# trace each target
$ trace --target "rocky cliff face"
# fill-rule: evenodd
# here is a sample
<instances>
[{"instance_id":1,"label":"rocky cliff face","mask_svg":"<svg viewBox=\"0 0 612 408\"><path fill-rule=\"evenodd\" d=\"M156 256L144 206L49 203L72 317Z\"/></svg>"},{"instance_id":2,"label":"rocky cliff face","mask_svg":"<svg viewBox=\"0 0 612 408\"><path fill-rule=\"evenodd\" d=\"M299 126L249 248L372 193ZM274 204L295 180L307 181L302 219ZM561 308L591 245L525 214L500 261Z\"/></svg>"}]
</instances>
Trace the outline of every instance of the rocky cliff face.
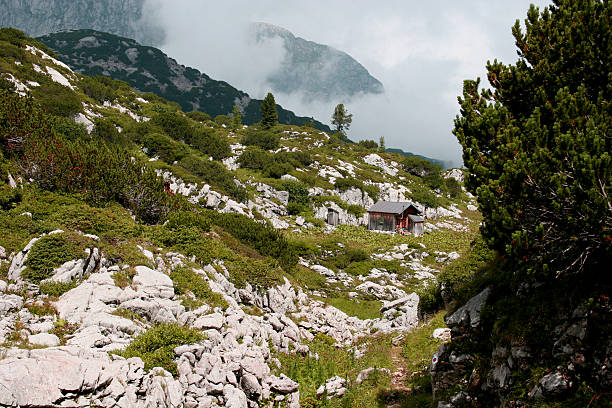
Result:
<instances>
[{"instance_id":1,"label":"rocky cliff face","mask_svg":"<svg viewBox=\"0 0 612 408\"><path fill-rule=\"evenodd\" d=\"M142 22L142 7L145 0L107 0L103 1L85 0L35 0L31 1L17 0L0 0L0 7L3 11L0 17L0 26L17 28L32 36L38 36L63 30L89 28L113 33L136 39L148 44L160 44L163 40L163 31L158 27L151 27L150 22L146 23Z\"/></svg>"},{"instance_id":2,"label":"rocky cliff face","mask_svg":"<svg viewBox=\"0 0 612 408\"><path fill-rule=\"evenodd\" d=\"M384 92L383 84L371 75L362 65L349 55L326 45L320 44L295 36L289 31L280 27L264 23L253 23L254 37L259 41L265 41L276 38L282 38L286 52L285 58L280 68L270 75L268 79L274 91L285 93L303 93L306 100L321 100L325 101L349 98L359 94L378 94Z\"/></svg>"},{"instance_id":3,"label":"rocky cliff face","mask_svg":"<svg viewBox=\"0 0 612 408\"><path fill-rule=\"evenodd\" d=\"M612 389L612 341L610 337L610 319L612 308L606 295L589 299L586 303L571 309L552 304L545 296L534 302L535 293L523 291L517 296L525 309L529 309L533 304L539 304L540 315L531 315L528 320L522 320L522 326L508 330L504 327L511 319L500 312L500 305L513 295L488 287L444 319L451 329L452 343L441 345L438 352L433 356L430 368L434 398L440 401L438 408L485 407L580 406L590 401L589 406L606 406L606 399ZM535 322L542 322L540 330L534 333L527 329ZM519 315L525 313L519 308L505 312ZM549 292L539 285L538 290Z\"/></svg>"}]
</instances>

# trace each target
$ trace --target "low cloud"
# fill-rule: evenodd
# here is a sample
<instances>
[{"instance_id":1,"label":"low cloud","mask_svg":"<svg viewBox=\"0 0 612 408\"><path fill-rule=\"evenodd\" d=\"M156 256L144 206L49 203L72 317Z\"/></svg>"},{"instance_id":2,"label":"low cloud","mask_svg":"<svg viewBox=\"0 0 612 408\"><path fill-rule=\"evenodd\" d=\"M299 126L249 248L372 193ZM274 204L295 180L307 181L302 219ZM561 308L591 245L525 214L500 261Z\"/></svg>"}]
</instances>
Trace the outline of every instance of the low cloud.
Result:
<instances>
[{"instance_id":1,"label":"low cloud","mask_svg":"<svg viewBox=\"0 0 612 408\"><path fill-rule=\"evenodd\" d=\"M507 63L517 61L511 27L516 19L524 20L530 1L541 7L551 4L548 0L520 0L509 2L505 0L452 2L437 0L426 2L391 0L376 4L366 0L344 1L310 1L236 0L229 2L194 0L175 1L147 0L147 11L154 14L167 35L163 50L183 64L195 67L216 79L224 80L260 99L270 88L266 78L280 67L285 55L281 41L254 42L248 28L251 22L261 21L287 28L297 36L334 47L351 55L368 69L385 86L385 93L329 102L306 103L300 94L274 94L277 102L300 115L307 116L329 123L335 104L344 103L354 117L349 137L356 140L385 138L386 145L460 164L462 150L451 132L458 109L457 97L461 92L463 79L485 78L485 65L487 60L499 59Z\"/></svg>"}]
</instances>

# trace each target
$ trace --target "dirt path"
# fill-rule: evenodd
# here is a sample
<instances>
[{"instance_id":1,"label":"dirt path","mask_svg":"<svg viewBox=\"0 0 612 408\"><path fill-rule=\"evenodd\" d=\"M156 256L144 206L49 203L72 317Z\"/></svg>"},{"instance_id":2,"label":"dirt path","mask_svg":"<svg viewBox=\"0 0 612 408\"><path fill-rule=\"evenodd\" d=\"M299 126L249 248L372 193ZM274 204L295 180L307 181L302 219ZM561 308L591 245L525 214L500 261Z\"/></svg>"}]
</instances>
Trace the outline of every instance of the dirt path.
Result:
<instances>
[{"instance_id":1,"label":"dirt path","mask_svg":"<svg viewBox=\"0 0 612 408\"><path fill-rule=\"evenodd\" d=\"M392 373L391 386L392 391L409 391L410 389L406 387L405 382L406 378L411 374L407 372L405 365L404 367L405 359L401 355L402 350L402 346L393 346L390 351L392 360L396 370Z\"/></svg>"}]
</instances>

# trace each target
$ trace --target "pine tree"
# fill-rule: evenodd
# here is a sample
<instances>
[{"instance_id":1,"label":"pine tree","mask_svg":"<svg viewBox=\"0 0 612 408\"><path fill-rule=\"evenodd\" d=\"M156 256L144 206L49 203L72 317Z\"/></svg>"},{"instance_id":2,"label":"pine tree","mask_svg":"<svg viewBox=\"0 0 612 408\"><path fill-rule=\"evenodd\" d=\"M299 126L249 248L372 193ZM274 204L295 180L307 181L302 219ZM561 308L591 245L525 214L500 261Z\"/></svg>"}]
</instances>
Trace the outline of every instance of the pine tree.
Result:
<instances>
[{"instance_id":1,"label":"pine tree","mask_svg":"<svg viewBox=\"0 0 612 408\"><path fill-rule=\"evenodd\" d=\"M519 52L519 59L515 65L505 65L497 61L487 63L488 77L492 89L479 90L479 79L464 81L463 97L459 98L461 110L455 121L454 133L463 147L464 164L471 173L467 181L468 189L477 196L484 219L482 233L493 247L518 263L516 271L528 272L532 276L552 278L596 269L611 259L612 212L610 115L611 111L610 96L612 89L611 59L610 2L598 0L555 0L553 5L541 12L533 6L529 10L524 33L518 21L512 29Z\"/></svg>"},{"instance_id":2,"label":"pine tree","mask_svg":"<svg viewBox=\"0 0 612 408\"><path fill-rule=\"evenodd\" d=\"M261 106L261 111L262 117L261 124L263 129L269 129L277 124L278 116L276 108L276 104L272 93L268 93L264 99Z\"/></svg>"},{"instance_id":3,"label":"pine tree","mask_svg":"<svg viewBox=\"0 0 612 408\"><path fill-rule=\"evenodd\" d=\"M381 136L379 140L379 152L384 153L386 152L386 149L385 140L383 136Z\"/></svg>"},{"instance_id":4,"label":"pine tree","mask_svg":"<svg viewBox=\"0 0 612 408\"><path fill-rule=\"evenodd\" d=\"M350 126L352 122L352 116L354 115L348 113L343 104L338 104L336 107L332 116L332 123L336 128L337 132L342 134L344 137L346 132Z\"/></svg>"},{"instance_id":5,"label":"pine tree","mask_svg":"<svg viewBox=\"0 0 612 408\"><path fill-rule=\"evenodd\" d=\"M232 126L234 130L238 129L242 127L242 115L240 110L238 106L234 105L232 116Z\"/></svg>"}]
</instances>

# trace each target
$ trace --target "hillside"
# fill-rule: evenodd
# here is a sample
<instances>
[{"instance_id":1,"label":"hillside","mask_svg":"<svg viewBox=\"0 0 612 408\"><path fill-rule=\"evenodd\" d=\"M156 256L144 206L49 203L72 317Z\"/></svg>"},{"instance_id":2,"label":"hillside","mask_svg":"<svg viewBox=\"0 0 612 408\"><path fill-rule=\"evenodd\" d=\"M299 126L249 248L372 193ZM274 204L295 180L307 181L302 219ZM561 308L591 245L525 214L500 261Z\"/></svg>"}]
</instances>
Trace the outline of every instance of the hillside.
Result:
<instances>
[{"instance_id":1,"label":"hillside","mask_svg":"<svg viewBox=\"0 0 612 408\"><path fill-rule=\"evenodd\" d=\"M448 333L437 310L439 281L449 281L469 258L480 218L471 196L461 190L461 171L446 173L424 161L408 162L400 155L376 152L308 127L278 125L269 130L218 123L198 114L185 115L176 104L150 94L139 94L122 81L81 76L56 59L50 49L14 30L0 29L0 144L0 303L1 383L0 406L254 406L274 406L281 400L288 406L364 406L402 401L409 386L425 400L431 398L424 366ZM379 199L412 201L428 215L423 237L392 235L366 231L364 210ZM337 210L342 226L332 227L325 223L329 208Z\"/></svg>"},{"instance_id":2,"label":"hillside","mask_svg":"<svg viewBox=\"0 0 612 408\"><path fill-rule=\"evenodd\" d=\"M273 91L287 94L296 93L302 94L305 100L310 101L316 100L327 101L349 100L357 95L379 94L384 92L383 84L375 78L357 61L346 53L326 45L316 43L296 36L286 29L269 24L259 22L252 25L254 36L258 41L263 42L278 38L282 39L286 55L278 70L269 75L268 80L272 87Z\"/></svg>"},{"instance_id":3,"label":"hillside","mask_svg":"<svg viewBox=\"0 0 612 408\"><path fill-rule=\"evenodd\" d=\"M198 70L181 65L158 49L141 45L134 40L92 30L76 30L46 35L38 39L56 52L59 58L66 63L76 72L91 76L100 75L127 82L134 88L142 92L151 92L178 103L184 111L202 111L214 118L219 115L227 115L232 113L234 105L240 107L244 124L253 124L260 120L261 100L251 99L248 94L238 90L225 82L212 79ZM280 123L300 125L311 121L316 128L326 131L330 131L328 126L311 118L298 116L278 105L277 109Z\"/></svg>"}]
</instances>

